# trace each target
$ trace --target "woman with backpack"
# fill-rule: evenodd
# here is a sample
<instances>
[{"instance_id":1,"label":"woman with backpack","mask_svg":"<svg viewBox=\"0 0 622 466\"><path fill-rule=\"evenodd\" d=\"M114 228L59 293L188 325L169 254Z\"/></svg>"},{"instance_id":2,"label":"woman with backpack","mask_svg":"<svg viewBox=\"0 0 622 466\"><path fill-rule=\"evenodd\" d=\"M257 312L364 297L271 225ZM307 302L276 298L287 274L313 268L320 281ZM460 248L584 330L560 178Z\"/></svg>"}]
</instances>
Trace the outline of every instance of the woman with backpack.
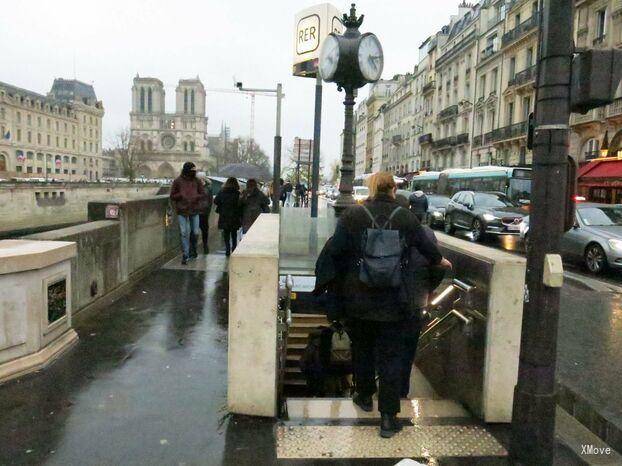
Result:
<instances>
[{"instance_id":1,"label":"woman with backpack","mask_svg":"<svg viewBox=\"0 0 622 466\"><path fill-rule=\"evenodd\" d=\"M218 222L218 228L222 231L226 249L226 256L230 256L231 252L237 247L237 233L241 225L240 196L240 189L239 184L236 178L230 176L226 181L222 188L215 198L214 203L216 206L216 211L219 215Z\"/></svg>"},{"instance_id":2,"label":"woman with backpack","mask_svg":"<svg viewBox=\"0 0 622 466\"><path fill-rule=\"evenodd\" d=\"M341 215L330 246L332 256L345 267L341 294L347 327L352 340L353 364L356 387L354 402L365 411L373 411L372 396L376 391L375 374L379 374L378 408L381 414L380 435L385 438L393 437L402 427L397 421L397 414L400 410L401 378L405 345L405 335L412 317L412 307L408 301L408 293L404 286L403 272L410 248L415 248L433 265L452 266L442 255L436 246L425 233L415 215L396 201L396 186L392 173L380 172L371 177L369 182L370 196L364 204L351 207Z\"/></svg>"}]
</instances>

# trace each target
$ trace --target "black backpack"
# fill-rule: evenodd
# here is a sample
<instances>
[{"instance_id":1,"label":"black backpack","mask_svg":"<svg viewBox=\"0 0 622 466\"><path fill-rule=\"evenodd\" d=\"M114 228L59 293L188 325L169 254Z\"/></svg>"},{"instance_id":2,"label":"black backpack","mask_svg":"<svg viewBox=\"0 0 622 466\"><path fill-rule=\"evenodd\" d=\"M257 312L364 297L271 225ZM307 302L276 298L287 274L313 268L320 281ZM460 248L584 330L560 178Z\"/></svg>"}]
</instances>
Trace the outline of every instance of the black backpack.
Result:
<instances>
[{"instance_id":1,"label":"black backpack","mask_svg":"<svg viewBox=\"0 0 622 466\"><path fill-rule=\"evenodd\" d=\"M361 256L359 271L359 280L371 288L399 288L402 284L402 269L405 258L406 244L405 240L401 238L399 230L391 230L391 223L394 217L402 207L396 207L382 226L378 225L376 219L366 207L362 206L364 210L372 221L371 228L367 228L363 233L361 245Z\"/></svg>"}]
</instances>

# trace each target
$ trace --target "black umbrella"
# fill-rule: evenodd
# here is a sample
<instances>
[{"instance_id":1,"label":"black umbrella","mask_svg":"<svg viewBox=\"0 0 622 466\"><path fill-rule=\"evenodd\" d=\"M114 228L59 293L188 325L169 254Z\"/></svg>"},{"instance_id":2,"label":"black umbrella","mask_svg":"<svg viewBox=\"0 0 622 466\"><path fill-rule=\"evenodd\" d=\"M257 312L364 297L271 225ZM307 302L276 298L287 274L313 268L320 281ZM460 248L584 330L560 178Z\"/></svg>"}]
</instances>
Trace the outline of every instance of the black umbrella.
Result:
<instances>
[{"instance_id":1,"label":"black umbrella","mask_svg":"<svg viewBox=\"0 0 622 466\"><path fill-rule=\"evenodd\" d=\"M233 164L229 164L223 167L219 170L218 175L224 177L231 177L247 179L247 180L253 178L259 181L264 182L271 180L271 175L268 169L245 163L235 163Z\"/></svg>"}]
</instances>

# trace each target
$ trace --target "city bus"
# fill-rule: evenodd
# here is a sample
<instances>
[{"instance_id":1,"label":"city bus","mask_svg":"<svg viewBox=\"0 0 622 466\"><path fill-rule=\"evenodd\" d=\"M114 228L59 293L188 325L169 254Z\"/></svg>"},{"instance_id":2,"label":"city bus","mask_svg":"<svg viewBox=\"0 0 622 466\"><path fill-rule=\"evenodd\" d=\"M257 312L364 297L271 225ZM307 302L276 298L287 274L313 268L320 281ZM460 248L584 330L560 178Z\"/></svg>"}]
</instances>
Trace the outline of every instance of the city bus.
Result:
<instances>
[{"instance_id":1,"label":"city bus","mask_svg":"<svg viewBox=\"0 0 622 466\"><path fill-rule=\"evenodd\" d=\"M356 176L353 181L353 186L367 186L368 179L375 173L366 173L361 175ZM405 178L401 178L394 175L394 181L400 189L406 182Z\"/></svg>"},{"instance_id":2,"label":"city bus","mask_svg":"<svg viewBox=\"0 0 622 466\"><path fill-rule=\"evenodd\" d=\"M413 177L411 186L413 190L419 189L431 194L441 194L452 197L456 192L464 190L479 191L492 191L501 192L516 202L523 203L529 203L531 192L531 168L515 167L484 166L470 169L448 169L441 172L430 172Z\"/></svg>"}]
</instances>

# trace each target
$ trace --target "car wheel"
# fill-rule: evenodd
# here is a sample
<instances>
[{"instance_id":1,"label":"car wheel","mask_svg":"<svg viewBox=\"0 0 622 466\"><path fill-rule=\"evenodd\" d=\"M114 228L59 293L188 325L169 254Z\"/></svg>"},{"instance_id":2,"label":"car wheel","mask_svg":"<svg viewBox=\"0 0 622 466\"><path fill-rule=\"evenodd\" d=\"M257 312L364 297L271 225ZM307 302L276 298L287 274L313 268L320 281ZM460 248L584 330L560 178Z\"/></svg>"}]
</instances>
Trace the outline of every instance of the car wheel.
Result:
<instances>
[{"instance_id":1,"label":"car wheel","mask_svg":"<svg viewBox=\"0 0 622 466\"><path fill-rule=\"evenodd\" d=\"M475 219L472 224L471 227L471 232L473 240L473 241L477 242L481 242L484 238L485 234L485 229L483 224L482 223L479 219Z\"/></svg>"},{"instance_id":2,"label":"car wheel","mask_svg":"<svg viewBox=\"0 0 622 466\"><path fill-rule=\"evenodd\" d=\"M602 272L606 269L607 265L607 260L606 255L604 251L600 245L596 244L590 244L586 249L584 256L584 262L587 268L591 273L598 274Z\"/></svg>"},{"instance_id":3,"label":"car wheel","mask_svg":"<svg viewBox=\"0 0 622 466\"><path fill-rule=\"evenodd\" d=\"M444 230L446 234L453 234L455 230L450 215L445 216L444 226Z\"/></svg>"}]
</instances>

